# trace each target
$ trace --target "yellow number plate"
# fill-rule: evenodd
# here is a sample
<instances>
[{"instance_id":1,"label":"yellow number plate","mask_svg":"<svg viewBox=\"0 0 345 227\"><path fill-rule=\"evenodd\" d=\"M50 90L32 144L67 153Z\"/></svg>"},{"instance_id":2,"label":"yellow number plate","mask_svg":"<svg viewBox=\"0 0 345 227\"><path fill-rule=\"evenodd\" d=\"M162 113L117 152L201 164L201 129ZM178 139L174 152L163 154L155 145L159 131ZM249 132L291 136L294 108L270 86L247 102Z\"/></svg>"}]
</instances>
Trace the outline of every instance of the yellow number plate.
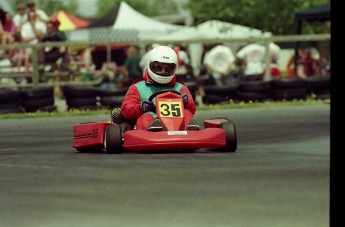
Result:
<instances>
[{"instance_id":1,"label":"yellow number plate","mask_svg":"<svg viewBox=\"0 0 345 227\"><path fill-rule=\"evenodd\" d=\"M170 102L160 101L159 104L159 110L161 117L183 117L182 106L182 102Z\"/></svg>"}]
</instances>

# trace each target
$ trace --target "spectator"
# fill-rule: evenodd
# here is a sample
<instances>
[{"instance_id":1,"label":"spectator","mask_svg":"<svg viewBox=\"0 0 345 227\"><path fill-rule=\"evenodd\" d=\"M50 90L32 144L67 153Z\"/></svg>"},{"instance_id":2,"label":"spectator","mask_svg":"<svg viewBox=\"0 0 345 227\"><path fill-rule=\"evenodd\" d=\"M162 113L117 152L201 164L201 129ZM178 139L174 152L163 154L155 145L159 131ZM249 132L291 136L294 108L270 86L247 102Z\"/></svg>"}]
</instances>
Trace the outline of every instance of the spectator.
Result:
<instances>
[{"instance_id":1,"label":"spectator","mask_svg":"<svg viewBox=\"0 0 345 227\"><path fill-rule=\"evenodd\" d=\"M29 11L35 11L36 15L37 15L37 19L40 20L45 23L47 22L49 18L48 16L43 10L39 9L36 8L36 4L31 0L29 0L27 4L27 7Z\"/></svg>"},{"instance_id":2,"label":"spectator","mask_svg":"<svg viewBox=\"0 0 345 227\"><path fill-rule=\"evenodd\" d=\"M127 58L125 62L125 66L124 73L126 77L128 80L128 85L132 84L134 80L135 80L138 78L142 78L143 76L143 72L141 68L140 67L140 63L141 57L139 53L139 47L135 46L129 46L127 50Z\"/></svg>"},{"instance_id":3,"label":"spectator","mask_svg":"<svg viewBox=\"0 0 345 227\"><path fill-rule=\"evenodd\" d=\"M36 43L41 39L42 39L47 30L46 24L41 21L37 19L35 11L29 11L28 14L28 21L22 26L21 33L22 42L29 43ZM32 53L32 49L30 48L26 48L25 51L25 72L28 73L30 72L30 64Z\"/></svg>"},{"instance_id":4,"label":"spectator","mask_svg":"<svg viewBox=\"0 0 345 227\"><path fill-rule=\"evenodd\" d=\"M95 75L98 77L102 78L101 83L99 87L103 90L111 90L116 88L117 87L116 80L118 76L119 72L117 64L114 62L109 62L107 61L103 63L102 66L101 70L99 70L95 71Z\"/></svg>"},{"instance_id":5,"label":"spectator","mask_svg":"<svg viewBox=\"0 0 345 227\"><path fill-rule=\"evenodd\" d=\"M298 51L298 56L296 72L295 74L295 70L294 59L295 61L294 55L291 56L288 62L287 67L288 76L296 76L296 77L301 79L305 79L311 76L319 75L321 73L321 69L319 63L319 59L314 59L312 53L311 49L305 48L307 49L299 48ZM314 55L314 57L319 57L319 55Z\"/></svg>"},{"instance_id":6,"label":"spectator","mask_svg":"<svg viewBox=\"0 0 345 227\"><path fill-rule=\"evenodd\" d=\"M264 67L265 47L259 44L255 43L255 40L251 39L249 42L249 44L240 49L237 53L237 56L241 64L245 65L244 66L244 81L250 81L261 80L263 79L264 71Z\"/></svg>"},{"instance_id":7,"label":"spectator","mask_svg":"<svg viewBox=\"0 0 345 227\"><path fill-rule=\"evenodd\" d=\"M188 53L183 49L181 45L176 44L173 46L173 50L176 52L178 59L178 64L176 72L176 74L179 78L180 75L180 77L193 74L191 69L190 60Z\"/></svg>"},{"instance_id":8,"label":"spectator","mask_svg":"<svg viewBox=\"0 0 345 227\"><path fill-rule=\"evenodd\" d=\"M46 33L40 41L43 42L61 42L66 41L66 37L64 33L57 30L60 24L61 23L57 20L49 20L46 25L47 27L47 31ZM60 58L65 56L66 54L66 47L46 47L44 51L42 56L41 61L45 63L54 63Z\"/></svg>"},{"instance_id":9,"label":"spectator","mask_svg":"<svg viewBox=\"0 0 345 227\"><path fill-rule=\"evenodd\" d=\"M2 45L11 44L14 42L14 36L16 32L16 27L12 19L11 14L7 12L0 9L0 29L1 43ZM10 57L13 55L13 50L5 50Z\"/></svg>"},{"instance_id":10,"label":"spectator","mask_svg":"<svg viewBox=\"0 0 345 227\"><path fill-rule=\"evenodd\" d=\"M27 22L26 8L25 4L21 3L17 5L17 12L14 16L13 19L13 21L15 25L17 30L16 32L16 36L17 40L20 40L20 32L22 27L25 22Z\"/></svg>"},{"instance_id":11,"label":"spectator","mask_svg":"<svg viewBox=\"0 0 345 227\"><path fill-rule=\"evenodd\" d=\"M81 59L80 70L82 78L81 77L82 81L89 81L93 80L93 75L95 72L96 67L92 59L92 54L93 48L91 47L87 47L82 51L80 55Z\"/></svg>"},{"instance_id":12,"label":"spectator","mask_svg":"<svg viewBox=\"0 0 345 227\"><path fill-rule=\"evenodd\" d=\"M235 57L232 52L230 48L224 45L217 44L207 52L204 57L203 63L213 79L215 84L218 85L232 85L237 83L236 79L232 73L232 71L235 67Z\"/></svg>"},{"instance_id":13,"label":"spectator","mask_svg":"<svg viewBox=\"0 0 345 227\"><path fill-rule=\"evenodd\" d=\"M301 54L299 59L297 62L297 77L303 79L305 79L312 76L319 75L320 73L320 69L318 59L316 59L312 57L312 53L310 49L305 49L300 51Z\"/></svg>"}]
</instances>

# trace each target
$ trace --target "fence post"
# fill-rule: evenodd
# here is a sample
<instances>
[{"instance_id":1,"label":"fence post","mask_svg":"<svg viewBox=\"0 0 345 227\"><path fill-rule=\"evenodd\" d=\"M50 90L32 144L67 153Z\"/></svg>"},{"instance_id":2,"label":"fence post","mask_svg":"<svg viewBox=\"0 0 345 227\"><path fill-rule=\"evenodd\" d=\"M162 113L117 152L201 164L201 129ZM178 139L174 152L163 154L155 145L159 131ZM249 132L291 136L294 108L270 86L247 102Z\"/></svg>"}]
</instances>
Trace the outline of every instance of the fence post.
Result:
<instances>
[{"instance_id":1,"label":"fence post","mask_svg":"<svg viewBox=\"0 0 345 227\"><path fill-rule=\"evenodd\" d=\"M265 68L265 75L264 80L266 81L270 81L271 79L271 75L270 66L271 62L270 55L270 50L269 45L270 41L268 40L266 40L264 41L265 45L265 58L264 62Z\"/></svg>"},{"instance_id":2,"label":"fence post","mask_svg":"<svg viewBox=\"0 0 345 227\"><path fill-rule=\"evenodd\" d=\"M32 49L32 80L33 87L38 87L39 81L38 60L38 49L36 45L35 45L31 47Z\"/></svg>"}]
</instances>

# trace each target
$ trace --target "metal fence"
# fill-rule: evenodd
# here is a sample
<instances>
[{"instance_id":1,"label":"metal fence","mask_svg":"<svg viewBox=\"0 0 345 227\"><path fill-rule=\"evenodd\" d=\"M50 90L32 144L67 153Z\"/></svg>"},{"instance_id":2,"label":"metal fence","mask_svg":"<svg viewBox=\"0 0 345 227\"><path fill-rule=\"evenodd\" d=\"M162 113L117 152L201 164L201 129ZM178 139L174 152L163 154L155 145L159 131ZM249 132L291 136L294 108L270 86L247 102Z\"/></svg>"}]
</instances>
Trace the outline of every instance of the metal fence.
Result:
<instances>
[{"instance_id":1,"label":"metal fence","mask_svg":"<svg viewBox=\"0 0 345 227\"><path fill-rule=\"evenodd\" d=\"M32 72L30 76L32 77L32 82L24 86L33 87L46 86L46 83L40 82L39 78L41 74L39 67L38 54L39 49L47 47L68 47L83 46L87 47L98 46L106 46L109 48L113 45L147 45L155 43L160 44L174 44L178 43L186 45L186 44L199 43L205 44L220 43L234 43L247 42L251 39L236 39L230 38L228 39L216 39L208 40L198 39L188 40L181 42L177 42L173 40L166 40L162 41L152 40L147 40L143 41L137 40L115 40L93 41L84 41L74 42L70 41L64 42L47 42L34 44L24 43L17 43L9 45L0 45L0 50L7 49L32 48ZM329 41L331 38L331 34L327 33L328 34L300 35L294 35L274 36L267 38L255 38L256 41L263 43L266 47L266 57L265 59L267 80L271 80L270 70L269 47L268 49L269 42L292 42L296 43L296 47L299 42L314 41ZM92 84L92 82L76 82L72 80L68 81L63 81L58 78L62 76L70 76L73 78L74 74L73 69L72 71L66 72L57 71L52 73L47 73L48 76L52 76L56 79L54 83L56 85L63 85L67 83L82 84ZM24 73L16 73L2 72L0 71L0 78L22 74ZM0 82L0 87L4 87L3 86Z\"/></svg>"}]
</instances>

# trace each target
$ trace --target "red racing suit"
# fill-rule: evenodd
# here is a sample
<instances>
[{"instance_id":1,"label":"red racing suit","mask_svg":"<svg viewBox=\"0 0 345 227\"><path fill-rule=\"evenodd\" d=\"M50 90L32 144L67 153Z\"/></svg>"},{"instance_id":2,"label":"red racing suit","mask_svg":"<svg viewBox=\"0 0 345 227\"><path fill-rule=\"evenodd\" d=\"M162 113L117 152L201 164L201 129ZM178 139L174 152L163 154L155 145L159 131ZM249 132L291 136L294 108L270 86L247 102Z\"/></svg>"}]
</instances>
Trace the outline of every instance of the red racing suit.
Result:
<instances>
[{"instance_id":1,"label":"red racing suit","mask_svg":"<svg viewBox=\"0 0 345 227\"><path fill-rule=\"evenodd\" d=\"M139 79L133 82L133 83L129 88L126 94L122 103L121 110L122 114L126 119L131 120L137 120L136 123L137 129L146 130L151 122L157 117L156 113L150 112L144 113L140 111L140 103L145 100L147 100L152 94L162 90L173 90L177 91L181 93L186 93L188 97L188 103L184 104L185 110L185 121L186 125L193 117L196 111L196 107L192 96L187 86L181 81L177 81L176 74L173 78L172 81L167 84L159 84L153 81L150 77L146 68L144 74L144 78Z\"/></svg>"}]
</instances>

